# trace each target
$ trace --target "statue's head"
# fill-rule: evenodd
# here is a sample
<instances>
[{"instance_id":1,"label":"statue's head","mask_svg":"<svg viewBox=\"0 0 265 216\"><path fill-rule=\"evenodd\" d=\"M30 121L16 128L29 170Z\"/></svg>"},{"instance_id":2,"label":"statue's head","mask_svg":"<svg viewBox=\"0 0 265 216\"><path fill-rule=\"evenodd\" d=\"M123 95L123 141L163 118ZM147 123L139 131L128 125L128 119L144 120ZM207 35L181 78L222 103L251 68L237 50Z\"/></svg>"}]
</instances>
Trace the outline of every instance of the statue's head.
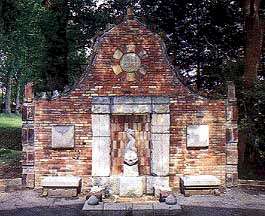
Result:
<instances>
[{"instance_id":1,"label":"statue's head","mask_svg":"<svg viewBox=\"0 0 265 216\"><path fill-rule=\"evenodd\" d=\"M126 151L125 150L124 161L127 165L131 166L137 163L138 161L138 157L136 152L129 149Z\"/></svg>"}]
</instances>

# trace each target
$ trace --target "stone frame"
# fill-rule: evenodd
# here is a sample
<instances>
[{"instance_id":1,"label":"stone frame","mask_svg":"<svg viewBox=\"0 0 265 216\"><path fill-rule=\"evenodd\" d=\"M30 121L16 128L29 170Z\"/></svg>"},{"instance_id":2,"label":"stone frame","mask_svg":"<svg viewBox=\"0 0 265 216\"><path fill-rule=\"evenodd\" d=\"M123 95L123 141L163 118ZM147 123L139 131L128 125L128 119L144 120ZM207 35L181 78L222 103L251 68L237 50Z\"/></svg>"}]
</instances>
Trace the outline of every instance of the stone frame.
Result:
<instances>
[{"instance_id":1,"label":"stone frame","mask_svg":"<svg viewBox=\"0 0 265 216\"><path fill-rule=\"evenodd\" d=\"M138 96L126 96L108 97L92 97L92 172L92 177L107 177L111 175L111 161L110 154L111 148L110 125L110 119L112 114L151 114L151 174L154 176L169 176L169 156L170 134L170 112L169 107L170 101L169 97L151 96L153 97L146 96L142 97ZM105 160L102 160L103 156Z\"/></svg>"}]
</instances>

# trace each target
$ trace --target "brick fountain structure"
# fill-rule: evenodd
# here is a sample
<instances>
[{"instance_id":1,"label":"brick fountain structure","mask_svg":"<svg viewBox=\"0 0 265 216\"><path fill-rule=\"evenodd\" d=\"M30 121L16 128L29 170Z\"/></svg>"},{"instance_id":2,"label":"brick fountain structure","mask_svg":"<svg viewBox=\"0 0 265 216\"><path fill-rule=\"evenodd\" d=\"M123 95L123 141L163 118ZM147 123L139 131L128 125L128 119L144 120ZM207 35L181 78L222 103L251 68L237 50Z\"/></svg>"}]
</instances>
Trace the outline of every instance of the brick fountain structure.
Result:
<instances>
[{"instance_id":1,"label":"brick fountain structure","mask_svg":"<svg viewBox=\"0 0 265 216\"><path fill-rule=\"evenodd\" d=\"M237 111L234 84L228 83L228 95L227 99L211 100L203 97L193 92L181 83L167 57L166 50L164 43L158 35L152 32L129 13L123 22L104 32L97 40L93 50L92 60L82 77L71 91L60 94L56 94L50 99L44 98L34 98L31 84L26 85L23 109L23 184L30 188L44 188L47 194L73 196L80 192L88 191L94 186L108 188L110 193L125 196L134 195L153 194L155 188L164 187L179 190L181 186L184 191L207 186L226 187L236 186L238 177L237 168ZM128 130L133 130L134 144L136 149L137 159L136 163L138 175L129 177L124 175L124 154L128 140ZM127 186L134 183L142 188L136 192L137 187L126 191Z\"/></svg>"}]
</instances>

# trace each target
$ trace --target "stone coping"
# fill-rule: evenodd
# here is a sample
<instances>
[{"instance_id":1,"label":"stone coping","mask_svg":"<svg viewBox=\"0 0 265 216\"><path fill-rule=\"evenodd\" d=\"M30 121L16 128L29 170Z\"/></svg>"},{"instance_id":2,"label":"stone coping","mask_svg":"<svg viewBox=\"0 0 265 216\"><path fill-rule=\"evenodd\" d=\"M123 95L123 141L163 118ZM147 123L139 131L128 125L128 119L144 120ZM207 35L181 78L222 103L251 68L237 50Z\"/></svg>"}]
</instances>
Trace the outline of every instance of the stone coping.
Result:
<instances>
[{"instance_id":1,"label":"stone coping","mask_svg":"<svg viewBox=\"0 0 265 216\"><path fill-rule=\"evenodd\" d=\"M216 176L208 175L199 175L195 176L196 175L192 176L186 176L180 177L182 185L185 187L192 187L209 186L219 186L221 185L221 181Z\"/></svg>"},{"instance_id":2,"label":"stone coping","mask_svg":"<svg viewBox=\"0 0 265 216\"><path fill-rule=\"evenodd\" d=\"M77 176L48 176L43 179L41 184L42 184L43 187L79 187L81 182L81 178Z\"/></svg>"},{"instance_id":3,"label":"stone coping","mask_svg":"<svg viewBox=\"0 0 265 216\"><path fill-rule=\"evenodd\" d=\"M164 203L154 202L156 203L106 203L102 202L97 205L88 205L86 201L82 209L85 215L113 215L113 214L121 216L126 215L161 215L159 216L166 215L181 215L182 209L180 205L179 204L173 205L168 205Z\"/></svg>"}]
</instances>

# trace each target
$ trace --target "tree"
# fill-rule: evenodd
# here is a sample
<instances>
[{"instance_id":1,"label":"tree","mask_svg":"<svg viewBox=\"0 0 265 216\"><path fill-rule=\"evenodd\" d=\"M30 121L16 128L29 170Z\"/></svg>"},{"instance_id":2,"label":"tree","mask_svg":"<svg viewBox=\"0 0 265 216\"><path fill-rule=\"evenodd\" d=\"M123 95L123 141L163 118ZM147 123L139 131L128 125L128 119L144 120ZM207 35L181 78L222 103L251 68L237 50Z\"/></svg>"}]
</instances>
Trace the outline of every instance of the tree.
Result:
<instances>
[{"instance_id":1,"label":"tree","mask_svg":"<svg viewBox=\"0 0 265 216\"><path fill-rule=\"evenodd\" d=\"M15 18L17 13L16 2L17 1L11 0L3 0L0 4L0 50L2 57L0 60L3 62L8 58L6 57L11 57L11 53L12 46L9 42L8 38L12 38L15 24ZM8 65L3 65L0 67L2 75L3 74L5 74L5 79L3 80L5 85L6 91L4 103L5 104L4 111L5 113L9 114L11 113L11 109L10 105L11 103L12 79L12 70L5 70L8 66ZM9 69L13 69L12 64L9 67Z\"/></svg>"},{"instance_id":2,"label":"tree","mask_svg":"<svg viewBox=\"0 0 265 216\"><path fill-rule=\"evenodd\" d=\"M252 87L257 79L257 73L260 63L262 51L263 40L264 36L265 24L263 17L261 17L261 0L241 0L241 4L244 12L245 36L246 39L245 44L245 48L244 63L245 67L244 72L244 80L246 87Z\"/></svg>"}]
</instances>

